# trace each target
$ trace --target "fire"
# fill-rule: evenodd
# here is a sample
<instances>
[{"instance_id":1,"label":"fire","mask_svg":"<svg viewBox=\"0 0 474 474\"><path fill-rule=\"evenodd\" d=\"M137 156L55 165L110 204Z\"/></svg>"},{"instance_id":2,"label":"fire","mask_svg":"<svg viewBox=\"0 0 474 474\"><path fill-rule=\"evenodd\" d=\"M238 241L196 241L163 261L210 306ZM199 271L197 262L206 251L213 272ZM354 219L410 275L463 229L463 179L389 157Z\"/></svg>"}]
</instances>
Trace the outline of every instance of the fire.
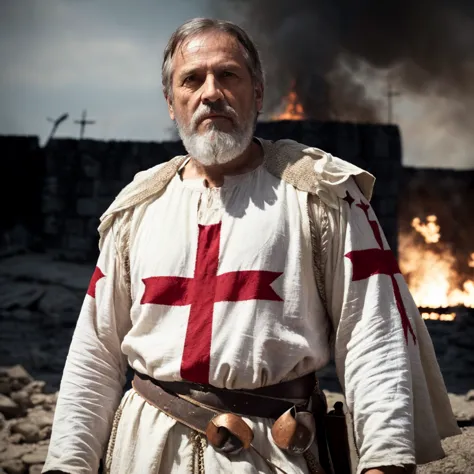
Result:
<instances>
[{"instance_id":1,"label":"fire","mask_svg":"<svg viewBox=\"0 0 474 474\"><path fill-rule=\"evenodd\" d=\"M274 120L301 120L305 119L305 114L304 109L295 91L295 86L294 81L291 86L290 91L283 101L286 103L285 110L280 114L275 115L271 118Z\"/></svg>"},{"instance_id":2,"label":"fire","mask_svg":"<svg viewBox=\"0 0 474 474\"><path fill-rule=\"evenodd\" d=\"M429 308L442 308L459 306L474 307L474 281L458 273L455 268L456 260L451 250L441 239L441 230L435 215L427 217L426 222L422 222L421 218L415 217L411 223L414 230L424 238L424 243L419 243L415 233L400 234L400 268L407 280L411 292L418 307ZM433 312L421 314L426 319L432 319L451 320L455 318L455 314L440 314ZM469 257L468 263L469 267L474 267L474 252Z\"/></svg>"},{"instance_id":3,"label":"fire","mask_svg":"<svg viewBox=\"0 0 474 474\"><path fill-rule=\"evenodd\" d=\"M440 227L437 223L437 217L433 215L427 216L427 224L421 222L420 218L417 217L413 219L412 223L412 227L424 237L427 243L435 243L439 242L440 238Z\"/></svg>"},{"instance_id":4,"label":"fire","mask_svg":"<svg viewBox=\"0 0 474 474\"><path fill-rule=\"evenodd\" d=\"M421 314L424 319L436 320L447 321L453 321L455 318L455 313L444 314L440 314L435 312L423 312Z\"/></svg>"}]
</instances>

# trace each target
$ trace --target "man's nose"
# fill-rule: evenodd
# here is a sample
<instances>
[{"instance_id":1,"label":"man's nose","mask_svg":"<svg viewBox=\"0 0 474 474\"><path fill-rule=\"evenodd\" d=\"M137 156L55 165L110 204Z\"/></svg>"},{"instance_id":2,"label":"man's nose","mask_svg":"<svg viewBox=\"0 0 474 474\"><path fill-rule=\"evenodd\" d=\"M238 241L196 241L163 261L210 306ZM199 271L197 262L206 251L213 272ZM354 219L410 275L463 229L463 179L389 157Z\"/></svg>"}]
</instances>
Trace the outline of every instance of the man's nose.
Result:
<instances>
[{"instance_id":1,"label":"man's nose","mask_svg":"<svg viewBox=\"0 0 474 474\"><path fill-rule=\"evenodd\" d=\"M216 79L214 75L208 75L204 84L203 85L203 91L201 96L201 100L203 103L210 102L215 102L223 98L223 94L220 85Z\"/></svg>"}]
</instances>

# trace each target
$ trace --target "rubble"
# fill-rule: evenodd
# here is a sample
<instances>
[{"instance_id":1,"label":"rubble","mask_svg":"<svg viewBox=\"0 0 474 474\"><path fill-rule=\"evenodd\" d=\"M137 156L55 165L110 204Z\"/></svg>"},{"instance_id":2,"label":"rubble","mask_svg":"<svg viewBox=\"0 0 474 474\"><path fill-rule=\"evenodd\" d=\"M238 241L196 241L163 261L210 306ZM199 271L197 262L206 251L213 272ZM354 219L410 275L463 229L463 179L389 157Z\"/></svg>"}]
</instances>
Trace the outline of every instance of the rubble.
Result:
<instances>
[{"instance_id":1,"label":"rubble","mask_svg":"<svg viewBox=\"0 0 474 474\"><path fill-rule=\"evenodd\" d=\"M0 397L0 473L15 474L40 474L46 458L57 397L57 393L44 393L45 383L40 381L35 381L20 364L10 367L0 367L0 386L2 390Z\"/></svg>"}]
</instances>

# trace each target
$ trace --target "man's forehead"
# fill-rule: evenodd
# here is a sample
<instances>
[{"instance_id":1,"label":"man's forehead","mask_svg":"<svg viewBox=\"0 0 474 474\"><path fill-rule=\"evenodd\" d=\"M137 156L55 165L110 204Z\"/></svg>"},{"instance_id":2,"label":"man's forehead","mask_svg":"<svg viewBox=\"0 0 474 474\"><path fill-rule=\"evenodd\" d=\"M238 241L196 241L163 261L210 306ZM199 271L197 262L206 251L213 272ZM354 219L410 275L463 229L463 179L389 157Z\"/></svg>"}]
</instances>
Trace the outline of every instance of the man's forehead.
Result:
<instances>
[{"instance_id":1,"label":"man's forehead","mask_svg":"<svg viewBox=\"0 0 474 474\"><path fill-rule=\"evenodd\" d=\"M219 32L213 32L211 33L199 34L188 39L179 46L175 59L175 66L180 67L185 67L192 64L195 64L203 60L217 59L241 63L244 59L241 45L234 37L228 34Z\"/></svg>"}]
</instances>

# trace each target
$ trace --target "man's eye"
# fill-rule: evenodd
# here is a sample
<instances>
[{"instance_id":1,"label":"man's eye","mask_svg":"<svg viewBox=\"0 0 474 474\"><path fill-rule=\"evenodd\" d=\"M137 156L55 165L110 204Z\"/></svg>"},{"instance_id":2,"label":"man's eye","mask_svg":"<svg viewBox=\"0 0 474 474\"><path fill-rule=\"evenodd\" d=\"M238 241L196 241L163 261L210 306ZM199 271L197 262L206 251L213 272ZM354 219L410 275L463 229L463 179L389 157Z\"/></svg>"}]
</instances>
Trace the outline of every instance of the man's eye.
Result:
<instances>
[{"instance_id":1,"label":"man's eye","mask_svg":"<svg viewBox=\"0 0 474 474\"><path fill-rule=\"evenodd\" d=\"M236 74L230 71L224 71L222 74L222 76L227 78L228 77L236 77Z\"/></svg>"},{"instance_id":2,"label":"man's eye","mask_svg":"<svg viewBox=\"0 0 474 474\"><path fill-rule=\"evenodd\" d=\"M185 77L183 81L184 84L195 82L196 78L196 76L194 75L190 75L186 77Z\"/></svg>"}]
</instances>

